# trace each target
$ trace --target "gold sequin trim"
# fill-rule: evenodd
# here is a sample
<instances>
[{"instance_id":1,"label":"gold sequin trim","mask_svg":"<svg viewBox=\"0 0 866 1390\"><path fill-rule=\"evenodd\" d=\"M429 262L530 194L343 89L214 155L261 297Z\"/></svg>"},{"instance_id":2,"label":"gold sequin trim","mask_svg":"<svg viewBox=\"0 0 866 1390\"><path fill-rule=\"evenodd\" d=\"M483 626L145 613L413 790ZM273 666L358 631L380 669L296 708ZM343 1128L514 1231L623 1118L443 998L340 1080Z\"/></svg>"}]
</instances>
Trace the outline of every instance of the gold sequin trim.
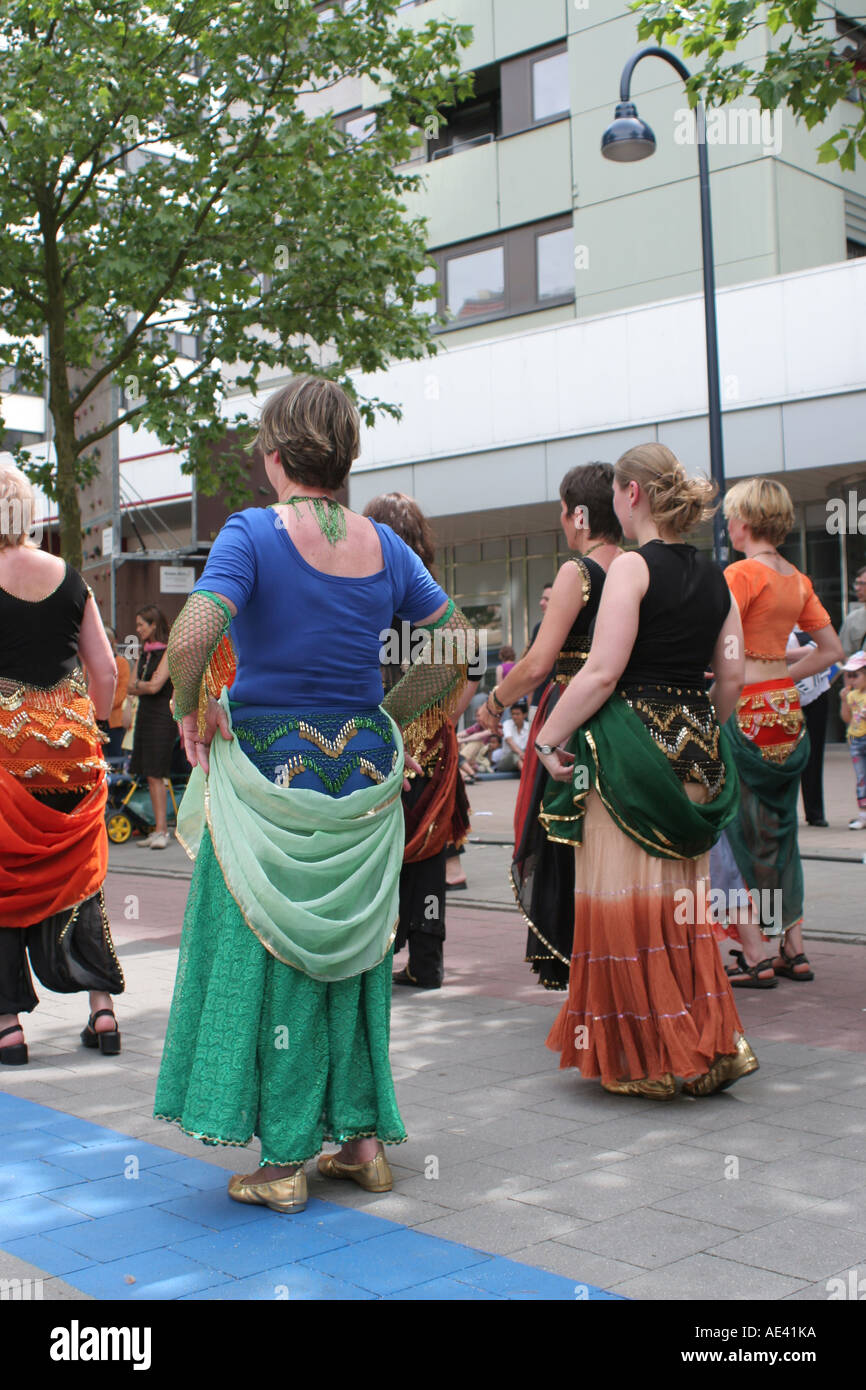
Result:
<instances>
[{"instance_id":1,"label":"gold sequin trim","mask_svg":"<svg viewBox=\"0 0 866 1390\"><path fill-rule=\"evenodd\" d=\"M81 668L77 668L52 687L41 687L33 684L0 677L0 710L12 713L19 710L26 700L30 709L67 713L65 706L72 700L88 697L88 690L85 676Z\"/></svg>"},{"instance_id":2,"label":"gold sequin trim","mask_svg":"<svg viewBox=\"0 0 866 1390\"><path fill-rule=\"evenodd\" d=\"M325 736L313 725L304 721L300 721L297 732L299 736L312 742L324 753L333 758L339 757L343 752L351 739L358 731L354 718L346 720L333 740Z\"/></svg>"},{"instance_id":3,"label":"gold sequin trim","mask_svg":"<svg viewBox=\"0 0 866 1390\"><path fill-rule=\"evenodd\" d=\"M548 942L536 925L524 910L514 878L513 867L508 870L509 880L517 907L531 931L545 947L551 956L567 966L571 965L570 961ZM543 961L549 957L530 957L526 955L526 961L534 960Z\"/></svg>"},{"instance_id":4,"label":"gold sequin trim","mask_svg":"<svg viewBox=\"0 0 866 1390\"><path fill-rule=\"evenodd\" d=\"M581 557L571 555L570 559L578 568L581 574L582 588L582 605L585 606L589 601L591 593L591 575L586 565Z\"/></svg>"},{"instance_id":5,"label":"gold sequin trim","mask_svg":"<svg viewBox=\"0 0 866 1390\"><path fill-rule=\"evenodd\" d=\"M664 754L682 781L690 781L703 784L713 800L725 784L725 766L719 756L719 726L708 700L705 714L691 709L685 703L673 705L663 701L653 701L640 697L632 698L625 695L626 703L640 715L647 716L642 721L647 731ZM682 749L692 742L700 749L706 761L696 757L682 757ZM671 737L671 727L678 723L682 726Z\"/></svg>"}]
</instances>

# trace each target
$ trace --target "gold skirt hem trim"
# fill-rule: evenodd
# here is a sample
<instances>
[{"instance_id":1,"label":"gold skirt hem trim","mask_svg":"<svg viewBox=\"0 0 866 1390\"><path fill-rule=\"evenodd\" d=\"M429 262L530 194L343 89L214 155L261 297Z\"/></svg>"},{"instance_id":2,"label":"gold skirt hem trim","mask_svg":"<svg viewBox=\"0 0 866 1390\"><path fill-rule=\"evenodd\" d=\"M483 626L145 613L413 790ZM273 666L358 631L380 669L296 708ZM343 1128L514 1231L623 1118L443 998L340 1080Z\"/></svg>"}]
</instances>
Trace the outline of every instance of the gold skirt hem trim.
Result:
<instances>
[{"instance_id":1,"label":"gold skirt hem trim","mask_svg":"<svg viewBox=\"0 0 866 1390\"><path fill-rule=\"evenodd\" d=\"M211 1136L187 1128L180 1118L160 1113L154 1112L154 1118L176 1125L186 1136L208 1145L227 1147L248 1147L257 1136L253 1133L245 1140L227 1139ZM263 1148L259 1167L269 1163L279 1166L288 1166L298 1163L306 1163L322 1151L320 1146L302 1157L274 1158L266 1156ZM334 1135L328 1132L323 1132L323 1143L345 1143L364 1138L380 1138L376 1130ZM408 1142L408 1134L398 1139L382 1139L382 1143L394 1146Z\"/></svg>"},{"instance_id":2,"label":"gold skirt hem trim","mask_svg":"<svg viewBox=\"0 0 866 1390\"><path fill-rule=\"evenodd\" d=\"M550 953L551 956L565 965L570 967L570 961L548 942L534 922L530 919L523 907L513 875L513 868L509 868L508 876L517 907L529 928ZM525 961L547 959L547 957L530 957L526 955Z\"/></svg>"}]
</instances>

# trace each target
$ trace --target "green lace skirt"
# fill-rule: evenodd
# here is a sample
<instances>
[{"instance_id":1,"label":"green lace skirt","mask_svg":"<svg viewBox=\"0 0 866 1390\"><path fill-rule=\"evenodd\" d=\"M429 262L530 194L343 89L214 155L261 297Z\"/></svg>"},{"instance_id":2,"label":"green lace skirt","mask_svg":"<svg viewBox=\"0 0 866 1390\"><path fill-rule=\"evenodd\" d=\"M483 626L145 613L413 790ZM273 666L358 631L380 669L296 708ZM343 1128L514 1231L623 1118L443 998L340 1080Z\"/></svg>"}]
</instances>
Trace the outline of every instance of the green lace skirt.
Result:
<instances>
[{"instance_id":1,"label":"green lace skirt","mask_svg":"<svg viewBox=\"0 0 866 1390\"><path fill-rule=\"evenodd\" d=\"M389 1145L404 1142L407 1136L397 1107L389 1061L392 950L373 970L337 983L319 982L283 964L268 953L248 927L227 887L207 834L197 856L184 923L176 982L155 1099L155 1116L178 1124L184 1132L209 1144L247 1145L255 1135L261 1140L261 1162L285 1165L306 1160L320 1152L324 1140L341 1141L375 1135Z\"/></svg>"}]
</instances>

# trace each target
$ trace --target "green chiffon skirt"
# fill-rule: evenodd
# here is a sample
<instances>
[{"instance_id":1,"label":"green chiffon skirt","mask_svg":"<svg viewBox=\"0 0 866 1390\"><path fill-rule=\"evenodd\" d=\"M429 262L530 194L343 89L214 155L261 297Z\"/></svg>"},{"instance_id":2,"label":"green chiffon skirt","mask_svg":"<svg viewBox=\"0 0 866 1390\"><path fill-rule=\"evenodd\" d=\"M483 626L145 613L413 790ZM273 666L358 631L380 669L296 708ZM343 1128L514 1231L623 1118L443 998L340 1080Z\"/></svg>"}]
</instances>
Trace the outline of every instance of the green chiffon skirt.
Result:
<instances>
[{"instance_id":1,"label":"green chiffon skirt","mask_svg":"<svg viewBox=\"0 0 866 1390\"><path fill-rule=\"evenodd\" d=\"M392 949L378 966L358 976L334 983L322 983L278 961L264 948L247 925L226 886L209 835L205 834L197 857L184 922L175 988L156 1093L155 1116L178 1124L184 1132L208 1144L247 1145L255 1135L261 1140L261 1162L283 1165L306 1161L320 1151L324 1142L376 1136L389 1145L404 1142L407 1137L396 1102L389 1061Z\"/></svg>"}]
</instances>

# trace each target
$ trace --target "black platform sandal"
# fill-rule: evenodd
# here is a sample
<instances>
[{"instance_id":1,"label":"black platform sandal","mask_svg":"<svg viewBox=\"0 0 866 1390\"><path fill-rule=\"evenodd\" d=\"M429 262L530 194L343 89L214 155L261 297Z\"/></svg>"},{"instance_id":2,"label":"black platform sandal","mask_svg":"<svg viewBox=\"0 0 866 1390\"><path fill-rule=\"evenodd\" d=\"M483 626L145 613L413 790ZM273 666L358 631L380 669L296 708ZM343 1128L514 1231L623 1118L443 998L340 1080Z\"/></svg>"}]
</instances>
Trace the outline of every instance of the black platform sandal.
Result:
<instances>
[{"instance_id":1,"label":"black platform sandal","mask_svg":"<svg viewBox=\"0 0 866 1390\"><path fill-rule=\"evenodd\" d=\"M99 1048L103 1055L118 1055L121 1051L121 1037L113 1011L109 1009L102 1009L91 1015L85 1028L81 1033L81 1041L85 1047L93 1049ZM102 1016L111 1016L115 1022L115 1027L113 1031L96 1032L92 1026L95 1021Z\"/></svg>"},{"instance_id":2,"label":"black platform sandal","mask_svg":"<svg viewBox=\"0 0 866 1390\"><path fill-rule=\"evenodd\" d=\"M0 1064L11 1065L20 1065L27 1064L29 1060L28 1048L26 1042L8 1046L0 1050ZM0 1039L16 1032L24 1032L19 1023L0 1032Z\"/></svg>"}]
</instances>

